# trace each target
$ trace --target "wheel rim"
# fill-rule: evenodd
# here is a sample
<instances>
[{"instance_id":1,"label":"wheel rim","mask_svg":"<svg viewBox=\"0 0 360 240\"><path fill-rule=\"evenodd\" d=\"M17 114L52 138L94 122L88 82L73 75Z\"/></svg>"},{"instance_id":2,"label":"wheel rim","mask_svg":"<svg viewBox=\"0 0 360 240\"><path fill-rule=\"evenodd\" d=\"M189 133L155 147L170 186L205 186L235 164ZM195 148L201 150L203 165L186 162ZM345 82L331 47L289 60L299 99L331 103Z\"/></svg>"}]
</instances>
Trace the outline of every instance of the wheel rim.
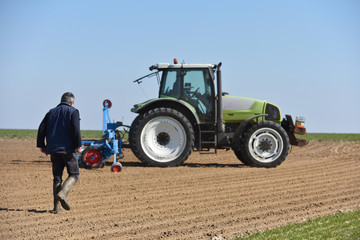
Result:
<instances>
[{"instance_id":1,"label":"wheel rim","mask_svg":"<svg viewBox=\"0 0 360 240\"><path fill-rule=\"evenodd\" d=\"M169 162L179 157L184 151L187 139L185 130L183 126L176 120L172 118L168 117L158 117L149 121L144 127L141 133L140 139L142 148L147 156L153 160L160 162Z\"/></svg>"},{"instance_id":2,"label":"wheel rim","mask_svg":"<svg viewBox=\"0 0 360 240\"><path fill-rule=\"evenodd\" d=\"M107 102L107 108L111 108L112 104L113 103L109 100L107 99L103 101L103 105L105 108L106 104Z\"/></svg>"},{"instance_id":3,"label":"wheel rim","mask_svg":"<svg viewBox=\"0 0 360 240\"><path fill-rule=\"evenodd\" d=\"M111 166L111 170L114 172L120 172L122 169L122 165L119 163L115 163Z\"/></svg>"},{"instance_id":4,"label":"wheel rim","mask_svg":"<svg viewBox=\"0 0 360 240\"><path fill-rule=\"evenodd\" d=\"M120 172L121 171L121 167L119 166L114 166L113 168L113 172Z\"/></svg>"},{"instance_id":5,"label":"wheel rim","mask_svg":"<svg viewBox=\"0 0 360 240\"><path fill-rule=\"evenodd\" d=\"M96 166L100 163L101 159L101 155L99 151L92 149L85 153L84 158L84 160L88 166Z\"/></svg>"},{"instance_id":6,"label":"wheel rim","mask_svg":"<svg viewBox=\"0 0 360 240\"><path fill-rule=\"evenodd\" d=\"M272 162L279 158L282 153L284 146L283 140L280 134L276 130L269 128L261 128L254 132L251 136L249 140L248 146L251 156L255 159L260 162L267 163Z\"/></svg>"}]
</instances>

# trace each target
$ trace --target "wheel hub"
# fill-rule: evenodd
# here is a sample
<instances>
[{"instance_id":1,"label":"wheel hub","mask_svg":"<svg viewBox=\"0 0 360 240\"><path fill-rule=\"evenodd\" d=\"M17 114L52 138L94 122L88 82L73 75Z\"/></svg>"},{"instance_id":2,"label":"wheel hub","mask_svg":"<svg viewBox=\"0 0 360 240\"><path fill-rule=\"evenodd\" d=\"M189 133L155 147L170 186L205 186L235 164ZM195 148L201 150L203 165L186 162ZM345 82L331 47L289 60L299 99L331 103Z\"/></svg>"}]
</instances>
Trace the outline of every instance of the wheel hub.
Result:
<instances>
[{"instance_id":1,"label":"wheel hub","mask_svg":"<svg viewBox=\"0 0 360 240\"><path fill-rule=\"evenodd\" d=\"M157 142L162 146L167 146L165 145L169 144L170 140L170 138L169 134L165 132L162 132L158 134L157 137Z\"/></svg>"},{"instance_id":2,"label":"wheel hub","mask_svg":"<svg viewBox=\"0 0 360 240\"><path fill-rule=\"evenodd\" d=\"M259 147L261 151L266 152L270 150L272 146L271 142L267 139L262 140L259 144Z\"/></svg>"}]
</instances>

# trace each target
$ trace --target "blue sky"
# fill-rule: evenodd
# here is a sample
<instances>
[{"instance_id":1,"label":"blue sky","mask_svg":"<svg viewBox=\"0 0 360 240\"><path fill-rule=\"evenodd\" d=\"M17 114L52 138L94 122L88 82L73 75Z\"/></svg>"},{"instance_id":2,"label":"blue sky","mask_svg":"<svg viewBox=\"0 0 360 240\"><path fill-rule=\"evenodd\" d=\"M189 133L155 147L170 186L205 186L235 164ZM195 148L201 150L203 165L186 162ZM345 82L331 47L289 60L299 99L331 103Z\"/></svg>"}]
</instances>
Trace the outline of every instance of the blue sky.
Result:
<instances>
[{"instance_id":1,"label":"blue sky","mask_svg":"<svg viewBox=\"0 0 360 240\"><path fill-rule=\"evenodd\" d=\"M360 133L360 9L360 0L334 1L330 0L268 1L263 0L249 1L91 1L0 0L0 128L36 129L47 111L58 104L63 92L70 91L76 95L75 107L81 112L81 129L102 129L102 101L107 98L112 100L111 117L130 125L135 116L129 109L135 104L157 96L158 85L155 78L146 80L143 84L137 85L131 81L149 73L148 67L159 62L171 62L174 57L187 63L223 63L223 90L233 95L262 99L276 104L282 109L282 114L289 113L295 117L300 115L306 118L308 132L350 133Z\"/></svg>"}]
</instances>

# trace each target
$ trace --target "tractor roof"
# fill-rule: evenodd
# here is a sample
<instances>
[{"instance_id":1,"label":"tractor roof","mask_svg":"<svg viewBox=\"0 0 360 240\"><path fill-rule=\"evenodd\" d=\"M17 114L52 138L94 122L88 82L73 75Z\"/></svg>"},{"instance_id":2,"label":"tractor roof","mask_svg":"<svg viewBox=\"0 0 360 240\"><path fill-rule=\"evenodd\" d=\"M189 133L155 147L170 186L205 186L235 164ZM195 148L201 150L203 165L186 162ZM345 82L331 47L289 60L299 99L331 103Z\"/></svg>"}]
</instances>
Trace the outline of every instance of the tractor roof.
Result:
<instances>
[{"instance_id":1,"label":"tractor roof","mask_svg":"<svg viewBox=\"0 0 360 240\"><path fill-rule=\"evenodd\" d=\"M172 69L189 68L214 68L217 66L214 64L175 64L163 63L159 63L155 65L152 65L150 68L150 70L156 69L160 71L163 70L168 69Z\"/></svg>"}]
</instances>

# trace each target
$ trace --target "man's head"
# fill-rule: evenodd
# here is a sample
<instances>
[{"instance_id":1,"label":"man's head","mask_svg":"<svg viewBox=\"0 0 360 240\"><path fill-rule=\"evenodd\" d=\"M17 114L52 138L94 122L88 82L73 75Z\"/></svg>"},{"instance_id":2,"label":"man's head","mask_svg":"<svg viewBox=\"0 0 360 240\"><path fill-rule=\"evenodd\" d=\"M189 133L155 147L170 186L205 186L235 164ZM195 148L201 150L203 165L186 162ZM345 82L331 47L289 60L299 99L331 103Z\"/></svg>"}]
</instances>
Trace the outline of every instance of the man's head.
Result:
<instances>
[{"instance_id":1,"label":"man's head","mask_svg":"<svg viewBox=\"0 0 360 240\"><path fill-rule=\"evenodd\" d=\"M61 102L65 102L71 105L71 107L74 103L75 98L74 94L70 92L67 92L63 94L61 98Z\"/></svg>"}]
</instances>

